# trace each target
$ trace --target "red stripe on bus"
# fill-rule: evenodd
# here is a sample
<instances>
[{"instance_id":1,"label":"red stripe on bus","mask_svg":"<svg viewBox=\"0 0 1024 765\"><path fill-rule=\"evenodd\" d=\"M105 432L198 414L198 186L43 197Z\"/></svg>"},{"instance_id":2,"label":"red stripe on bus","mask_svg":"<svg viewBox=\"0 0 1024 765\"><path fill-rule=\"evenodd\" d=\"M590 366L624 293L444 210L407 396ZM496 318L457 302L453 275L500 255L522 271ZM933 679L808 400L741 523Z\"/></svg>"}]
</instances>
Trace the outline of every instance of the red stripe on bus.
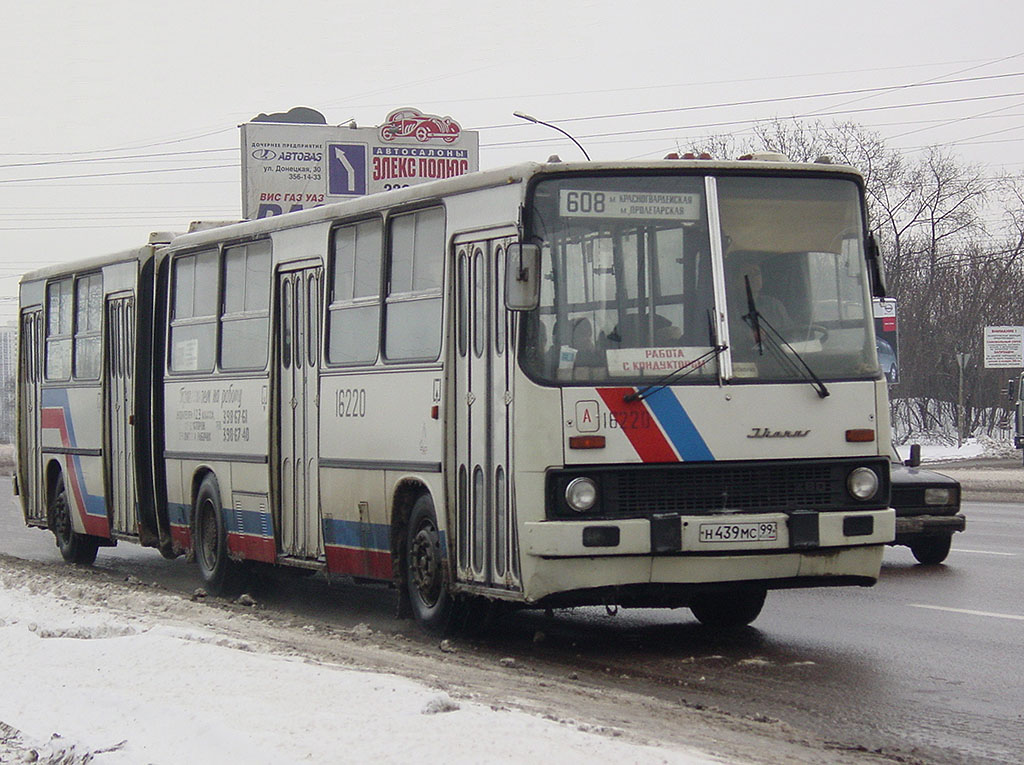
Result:
<instances>
[{"instance_id":1,"label":"red stripe on bus","mask_svg":"<svg viewBox=\"0 0 1024 765\"><path fill-rule=\"evenodd\" d=\"M327 545L325 549L328 568L330 572L377 579L389 580L393 578L393 573L391 557L389 552L366 549L333 546Z\"/></svg>"},{"instance_id":2,"label":"red stripe on bus","mask_svg":"<svg viewBox=\"0 0 1024 765\"><path fill-rule=\"evenodd\" d=\"M244 559L270 563L275 563L277 559L276 541L271 537L264 537L255 535L241 534L234 532L227 532L227 546L229 552L241 555Z\"/></svg>"},{"instance_id":3,"label":"red stripe on bus","mask_svg":"<svg viewBox=\"0 0 1024 765\"><path fill-rule=\"evenodd\" d=\"M625 401L625 397L636 392L634 388L596 388L598 393L643 462L679 462L679 457L659 426L653 414L642 400Z\"/></svg>"},{"instance_id":4,"label":"red stripe on bus","mask_svg":"<svg viewBox=\"0 0 1024 765\"><path fill-rule=\"evenodd\" d=\"M191 531L188 526L171 524L170 526L171 538L177 545L186 550L191 549L192 545L191 536Z\"/></svg>"},{"instance_id":5,"label":"red stripe on bus","mask_svg":"<svg viewBox=\"0 0 1024 765\"><path fill-rule=\"evenodd\" d=\"M109 525L105 517L90 516L85 512L86 504L77 471L74 466L74 457L69 455L68 462L67 479L77 504L78 513L83 523L85 533L93 536L110 537ZM53 429L59 432L62 446L66 448L72 448L66 421L66 413L64 409L59 407L49 407L41 409L40 416L41 429Z\"/></svg>"}]
</instances>

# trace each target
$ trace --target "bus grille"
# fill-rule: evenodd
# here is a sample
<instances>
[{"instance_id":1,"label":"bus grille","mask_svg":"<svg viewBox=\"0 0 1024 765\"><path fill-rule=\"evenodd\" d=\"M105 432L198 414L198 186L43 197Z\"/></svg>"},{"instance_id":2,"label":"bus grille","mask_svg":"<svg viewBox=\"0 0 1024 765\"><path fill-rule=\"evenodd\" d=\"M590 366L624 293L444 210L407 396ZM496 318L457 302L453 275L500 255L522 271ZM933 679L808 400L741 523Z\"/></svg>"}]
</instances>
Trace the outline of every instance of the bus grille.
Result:
<instances>
[{"instance_id":1,"label":"bus grille","mask_svg":"<svg viewBox=\"0 0 1024 765\"><path fill-rule=\"evenodd\" d=\"M556 471L549 475L549 508L558 517L582 517L565 506L564 486L576 476L588 476L598 483L601 503L590 516L631 517L665 513L696 514L779 512L805 509L831 511L886 507L888 502L888 466L885 460L862 460L803 460L784 463L774 462L742 463L703 463L675 466L602 468ZM846 491L846 478L850 470L861 465L872 467L880 476L883 490L874 502L865 503L852 499Z\"/></svg>"}]
</instances>

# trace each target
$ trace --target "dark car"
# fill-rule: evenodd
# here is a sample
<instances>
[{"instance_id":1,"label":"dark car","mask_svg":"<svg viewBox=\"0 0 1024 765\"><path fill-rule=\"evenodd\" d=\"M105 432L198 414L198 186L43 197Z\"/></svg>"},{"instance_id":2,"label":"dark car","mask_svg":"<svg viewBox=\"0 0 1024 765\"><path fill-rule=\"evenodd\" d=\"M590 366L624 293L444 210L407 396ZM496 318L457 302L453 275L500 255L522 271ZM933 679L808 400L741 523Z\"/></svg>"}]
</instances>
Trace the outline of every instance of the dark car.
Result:
<instances>
[{"instance_id":1,"label":"dark car","mask_svg":"<svg viewBox=\"0 0 1024 765\"><path fill-rule=\"evenodd\" d=\"M889 384L898 382L898 371L896 355L892 345L882 338L876 338L876 348L880 367L881 367Z\"/></svg>"},{"instance_id":2,"label":"dark car","mask_svg":"<svg viewBox=\"0 0 1024 765\"><path fill-rule=\"evenodd\" d=\"M908 546L919 563L933 565L943 562L950 551L952 535L966 528L965 516L959 513L961 489L959 482L952 478L932 471L920 469L918 451L912 448L912 458L905 463L901 462L894 448L891 469L891 504L896 512L896 537L892 544Z\"/></svg>"}]
</instances>

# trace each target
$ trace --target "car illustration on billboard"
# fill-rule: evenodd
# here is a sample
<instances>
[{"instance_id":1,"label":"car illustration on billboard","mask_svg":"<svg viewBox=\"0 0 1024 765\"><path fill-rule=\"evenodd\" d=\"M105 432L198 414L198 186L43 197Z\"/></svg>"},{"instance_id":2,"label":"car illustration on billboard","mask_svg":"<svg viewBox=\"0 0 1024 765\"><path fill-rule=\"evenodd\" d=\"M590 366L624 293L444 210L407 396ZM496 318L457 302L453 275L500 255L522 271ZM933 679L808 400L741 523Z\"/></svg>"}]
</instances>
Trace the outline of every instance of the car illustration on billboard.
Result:
<instances>
[{"instance_id":1,"label":"car illustration on billboard","mask_svg":"<svg viewBox=\"0 0 1024 765\"><path fill-rule=\"evenodd\" d=\"M380 128L380 136L385 141L391 141L396 139L409 137L421 142L425 142L438 138L447 143L451 143L458 139L461 132L461 126L449 117L424 114L415 109L405 108L393 111L388 115L387 120Z\"/></svg>"}]
</instances>

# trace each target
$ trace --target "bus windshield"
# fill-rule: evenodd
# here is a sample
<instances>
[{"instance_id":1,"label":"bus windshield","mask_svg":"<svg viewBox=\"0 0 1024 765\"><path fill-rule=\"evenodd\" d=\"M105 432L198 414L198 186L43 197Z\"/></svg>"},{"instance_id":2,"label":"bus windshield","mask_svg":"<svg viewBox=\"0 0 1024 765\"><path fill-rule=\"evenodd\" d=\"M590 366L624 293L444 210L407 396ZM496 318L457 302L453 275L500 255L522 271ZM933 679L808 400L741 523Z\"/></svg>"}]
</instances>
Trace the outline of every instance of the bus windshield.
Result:
<instances>
[{"instance_id":1,"label":"bus windshield","mask_svg":"<svg viewBox=\"0 0 1024 765\"><path fill-rule=\"evenodd\" d=\"M879 375L872 339L870 301L863 251L863 223L859 188L851 179L798 176L608 176L551 178L536 184L528 208L528 233L542 250L540 307L524 317L523 364L536 379L556 383L595 381L604 384L644 384L670 373L679 384L716 383L723 372L740 381L807 381L810 369L820 379L859 379Z\"/></svg>"}]
</instances>

